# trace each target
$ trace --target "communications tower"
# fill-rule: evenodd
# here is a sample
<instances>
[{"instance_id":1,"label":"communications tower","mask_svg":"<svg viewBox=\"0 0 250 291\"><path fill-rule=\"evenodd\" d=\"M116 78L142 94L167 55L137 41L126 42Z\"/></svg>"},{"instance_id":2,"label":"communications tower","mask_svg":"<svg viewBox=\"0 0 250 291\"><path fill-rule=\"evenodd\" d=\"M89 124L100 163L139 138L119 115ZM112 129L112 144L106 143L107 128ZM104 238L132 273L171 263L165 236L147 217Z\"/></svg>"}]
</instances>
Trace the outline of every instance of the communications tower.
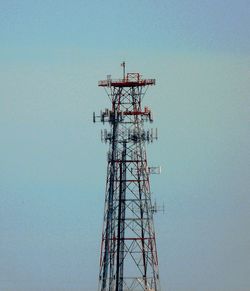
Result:
<instances>
[{"instance_id":1,"label":"communications tower","mask_svg":"<svg viewBox=\"0 0 250 291\"><path fill-rule=\"evenodd\" d=\"M93 122L99 121L110 124L109 130L102 130L102 140L110 145L107 156L107 172L103 229L102 234L99 279L99 291L159 291L160 289L156 243L153 215L157 207L152 203L151 198L149 175L158 172L158 167L148 167L145 145L157 138L157 130L149 129L144 129L144 123L153 121L151 109L142 106L142 101L148 87L156 84L154 79L143 79L139 73L125 73L125 65L123 61L123 79L113 79L108 75L106 80L99 81L98 86L104 87L111 102L111 108L100 112L99 116L93 115Z\"/></svg>"}]
</instances>

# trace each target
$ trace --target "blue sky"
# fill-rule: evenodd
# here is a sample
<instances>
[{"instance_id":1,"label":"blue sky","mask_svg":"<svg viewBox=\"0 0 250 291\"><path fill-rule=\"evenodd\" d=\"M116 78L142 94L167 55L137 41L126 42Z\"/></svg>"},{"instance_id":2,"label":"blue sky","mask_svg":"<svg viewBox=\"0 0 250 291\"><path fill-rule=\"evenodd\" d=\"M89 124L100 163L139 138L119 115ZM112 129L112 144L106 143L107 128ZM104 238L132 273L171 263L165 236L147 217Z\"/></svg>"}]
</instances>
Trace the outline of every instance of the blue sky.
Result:
<instances>
[{"instance_id":1,"label":"blue sky","mask_svg":"<svg viewBox=\"0 0 250 291\"><path fill-rule=\"evenodd\" d=\"M100 137L101 126L92 124L92 112L108 107L109 103L104 91L97 87L97 81L111 74L115 77L121 76L120 62L125 60L129 71L141 72L144 76L157 79L157 85L149 90L144 103L153 109L155 124L159 131L159 141L148 147L149 164L162 165L163 171L160 176L152 176L153 197L160 204L164 201L166 208L166 215L158 214L155 218L162 287L162 291L246 291L250 289L249 180L249 129L250 5L248 1L105 1L0 1L0 128L1 136L0 159L0 226L1 239L0 290L7 291L86 291L97 290L98 264L103 212L107 146L101 144Z\"/></svg>"}]
</instances>

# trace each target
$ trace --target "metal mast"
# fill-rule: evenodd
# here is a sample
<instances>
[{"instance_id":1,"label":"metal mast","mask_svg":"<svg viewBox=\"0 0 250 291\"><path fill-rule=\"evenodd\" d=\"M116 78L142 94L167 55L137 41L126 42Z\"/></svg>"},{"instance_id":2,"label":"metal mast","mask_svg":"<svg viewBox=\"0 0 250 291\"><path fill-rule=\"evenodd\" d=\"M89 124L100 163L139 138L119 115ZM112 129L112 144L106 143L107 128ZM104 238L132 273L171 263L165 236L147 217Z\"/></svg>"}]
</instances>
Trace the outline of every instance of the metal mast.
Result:
<instances>
[{"instance_id":1,"label":"metal mast","mask_svg":"<svg viewBox=\"0 0 250 291\"><path fill-rule=\"evenodd\" d=\"M149 129L144 129L144 121L153 122L151 110L147 107L142 108L142 100L148 87L155 84L155 79L142 79L139 73L125 73L125 64L123 61L123 78L113 80L109 75L106 80L99 81L98 85L105 88L111 102L111 108L100 112L99 116L93 115L93 121L108 122L111 130L102 129L102 140L109 144L107 159L107 173L103 229L101 247L99 281L99 291L146 291L160 291L156 244L153 220L153 215L156 209L151 200L149 175L158 171L155 167L148 168L145 144L157 139L157 130Z\"/></svg>"}]
</instances>

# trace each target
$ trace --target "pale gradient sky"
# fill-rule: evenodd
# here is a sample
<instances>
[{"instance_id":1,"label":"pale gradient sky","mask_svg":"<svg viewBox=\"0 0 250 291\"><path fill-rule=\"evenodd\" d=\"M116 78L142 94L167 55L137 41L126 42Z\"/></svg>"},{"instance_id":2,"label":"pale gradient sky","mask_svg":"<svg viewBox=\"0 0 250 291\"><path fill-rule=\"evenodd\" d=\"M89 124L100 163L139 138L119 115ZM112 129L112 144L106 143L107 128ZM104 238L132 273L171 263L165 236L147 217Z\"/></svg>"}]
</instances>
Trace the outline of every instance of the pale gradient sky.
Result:
<instances>
[{"instance_id":1,"label":"pale gradient sky","mask_svg":"<svg viewBox=\"0 0 250 291\"><path fill-rule=\"evenodd\" d=\"M0 291L97 291L99 254L103 213L107 146L100 143L100 125L92 124L92 112L108 107L109 103L104 91L97 87L97 81L111 74L115 77L121 76L120 62L125 60L129 71L139 71L146 77L157 78L157 85L149 90L144 102L153 109L155 124L159 131L159 140L148 148L149 165L162 165L163 171L160 176L152 176L152 191L159 204L165 203L166 213L155 216L162 291L250 291L250 181L249 120L250 102L249 98L250 86L250 1L197 1L193 0L179 1L48 1L9 1L0 1L0 131L1 135L0 166Z\"/></svg>"}]
</instances>

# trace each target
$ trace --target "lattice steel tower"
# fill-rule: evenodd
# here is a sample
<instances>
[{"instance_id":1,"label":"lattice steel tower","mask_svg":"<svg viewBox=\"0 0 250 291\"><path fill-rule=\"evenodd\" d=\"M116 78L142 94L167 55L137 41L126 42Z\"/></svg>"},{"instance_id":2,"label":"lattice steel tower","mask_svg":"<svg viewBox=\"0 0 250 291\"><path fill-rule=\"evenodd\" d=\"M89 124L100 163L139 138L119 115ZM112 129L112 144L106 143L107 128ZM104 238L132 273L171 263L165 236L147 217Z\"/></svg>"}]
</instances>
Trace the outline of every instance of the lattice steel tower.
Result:
<instances>
[{"instance_id":1,"label":"lattice steel tower","mask_svg":"<svg viewBox=\"0 0 250 291\"><path fill-rule=\"evenodd\" d=\"M147 290L156 291L160 290L156 244L153 220L153 215L156 210L156 206L152 204L151 197L149 175L158 171L156 167L148 167L145 144L157 139L157 130L149 129L144 129L144 121L153 122L152 114L148 107L142 107L142 101L148 86L155 85L155 79L142 79L139 73L125 73L125 63L122 63L123 69L123 79L113 80L109 75L106 80L99 81L99 86L104 87L111 101L111 109L107 109L101 112L99 116L93 115L94 122L98 121L110 123L110 132L106 128L102 132L102 140L109 144L106 186L104 218L101 247L99 282L99 291L135 291Z\"/></svg>"}]
</instances>

